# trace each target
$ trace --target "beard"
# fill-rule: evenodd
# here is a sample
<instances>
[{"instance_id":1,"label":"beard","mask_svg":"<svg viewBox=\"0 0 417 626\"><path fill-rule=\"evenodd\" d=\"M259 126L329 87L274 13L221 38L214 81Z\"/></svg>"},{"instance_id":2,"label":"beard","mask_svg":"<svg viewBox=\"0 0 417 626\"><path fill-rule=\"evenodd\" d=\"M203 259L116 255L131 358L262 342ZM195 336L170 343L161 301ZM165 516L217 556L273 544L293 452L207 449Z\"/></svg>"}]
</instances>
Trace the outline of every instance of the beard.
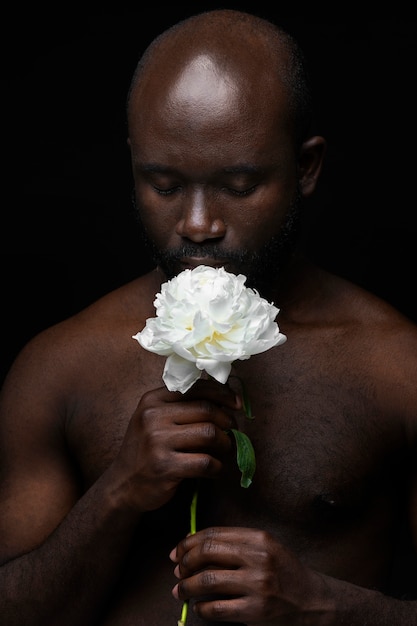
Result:
<instances>
[{"instance_id":1,"label":"beard","mask_svg":"<svg viewBox=\"0 0 417 626\"><path fill-rule=\"evenodd\" d=\"M136 216L139 223L144 244L148 249L154 262L164 273L168 281L182 271L181 259L185 257L194 257L216 259L221 259L227 270L235 274L243 274L247 277L246 286L253 288L266 297L273 291L281 274L290 264L298 248L302 223L301 195L299 187L278 233L274 235L257 250L240 249L236 250L230 250L215 242L208 240L199 244L189 241L177 248L167 250L159 249L148 234L142 220L133 193L132 199L136 212Z\"/></svg>"}]
</instances>

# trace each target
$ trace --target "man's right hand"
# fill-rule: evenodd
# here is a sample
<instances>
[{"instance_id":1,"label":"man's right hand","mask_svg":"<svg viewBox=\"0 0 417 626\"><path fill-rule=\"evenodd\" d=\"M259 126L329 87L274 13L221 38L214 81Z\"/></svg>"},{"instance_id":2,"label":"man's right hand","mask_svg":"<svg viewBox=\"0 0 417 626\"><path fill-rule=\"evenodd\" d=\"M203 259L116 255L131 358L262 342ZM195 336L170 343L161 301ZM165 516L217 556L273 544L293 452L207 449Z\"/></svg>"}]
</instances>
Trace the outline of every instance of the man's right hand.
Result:
<instances>
[{"instance_id":1,"label":"man's right hand","mask_svg":"<svg viewBox=\"0 0 417 626\"><path fill-rule=\"evenodd\" d=\"M233 444L226 431L235 426L233 412L242 408L241 398L226 384L222 384L212 379L199 379L186 394L168 391L165 386L148 392L143 395L130 421L119 453L112 468L120 482L118 496L127 507L136 509L141 513L159 508L171 499L184 478L213 478L220 475L224 466L224 461L230 453Z\"/></svg>"}]
</instances>

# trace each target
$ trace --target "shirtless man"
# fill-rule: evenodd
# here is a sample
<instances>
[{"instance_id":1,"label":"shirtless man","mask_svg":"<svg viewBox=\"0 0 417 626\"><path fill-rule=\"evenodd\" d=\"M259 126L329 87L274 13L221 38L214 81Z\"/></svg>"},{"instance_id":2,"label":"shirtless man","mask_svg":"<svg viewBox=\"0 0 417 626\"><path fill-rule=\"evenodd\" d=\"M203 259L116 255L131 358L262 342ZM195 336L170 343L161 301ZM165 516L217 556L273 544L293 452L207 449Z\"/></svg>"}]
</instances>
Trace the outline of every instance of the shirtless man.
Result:
<instances>
[{"instance_id":1,"label":"shirtless man","mask_svg":"<svg viewBox=\"0 0 417 626\"><path fill-rule=\"evenodd\" d=\"M391 594L391 574L401 532L410 552L417 539L416 445L417 441L417 328L389 305L352 284L309 264L294 246L301 206L315 190L325 150L324 138L309 135L310 103L296 45L272 25L251 15L224 10L195 16L166 32L150 46L133 79L127 110L137 209L158 264L155 270L116 290L73 317L41 333L24 348L10 370L1 396L0 620L3 625L176 626L184 600L190 601L187 625L232 624L255 626L290 625L409 626L417 624L417 604L407 589ZM288 342L235 365L248 391L255 420L244 419L239 387L200 379L187 393L169 392L161 380L165 359L142 349L132 338L155 313L153 299L167 278L203 263L246 275L261 294L280 308L279 325ZM248 433L256 451L257 467L252 486L241 489L232 441L226 430L234 426ZM188 537L190 500L197 478L199 482L198 531Z\"/></svg>"}]
</instances>

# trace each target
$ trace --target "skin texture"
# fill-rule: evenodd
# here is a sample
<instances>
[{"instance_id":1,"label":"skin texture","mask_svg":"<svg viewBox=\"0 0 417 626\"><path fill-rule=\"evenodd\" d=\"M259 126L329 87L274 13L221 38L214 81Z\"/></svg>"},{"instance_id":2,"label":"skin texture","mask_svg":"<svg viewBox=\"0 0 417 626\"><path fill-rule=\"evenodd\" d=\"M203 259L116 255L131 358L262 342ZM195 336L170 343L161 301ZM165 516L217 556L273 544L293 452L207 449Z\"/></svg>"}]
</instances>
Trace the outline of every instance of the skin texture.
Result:
<instances>
[{"instance_id":1,"label":"skin texture","mask_svg":"<svg viewBox=\"0 0 417 626\"><path fill-rule=\"evenodd\" d=\"M415 471L417 428L417 328L387 304L354 285L311 265L295 248L289 257L282 233L294 231L287 216L297 214L317 185L325 149L325 139L300 132L285 71L290 54L284 38L256 18L227 11L204 14L168 33L153 46L134 79L128 105L129 142L139 216L161 266L113 292L75 316L41 333L22 350L12 367L2 391L0 409L0 591L0 615L7 626L55 625L164 626L178 622L183 600L190 599L189 626L217 624L391 626L417 624L417 606L410 593L411 583L394 592L391 577L400 537L410 554L417 542L417 497ZM142 350L132 338L154 314L153 299L168 275L203 263L247 274L254 285L280 308L279 325L288 338L286 344L236 364L228 385L201 379L184 395L168 391L162 384L163 358ZM238 427L251 437L258 462L253 484L247 489L240 488L232 440L225 431ZM199 485L198 532L189 537L189 504L197 480ZM255 419L250 422L243 415L240 379L248 390Z\"/></svg>"}]
</instances>

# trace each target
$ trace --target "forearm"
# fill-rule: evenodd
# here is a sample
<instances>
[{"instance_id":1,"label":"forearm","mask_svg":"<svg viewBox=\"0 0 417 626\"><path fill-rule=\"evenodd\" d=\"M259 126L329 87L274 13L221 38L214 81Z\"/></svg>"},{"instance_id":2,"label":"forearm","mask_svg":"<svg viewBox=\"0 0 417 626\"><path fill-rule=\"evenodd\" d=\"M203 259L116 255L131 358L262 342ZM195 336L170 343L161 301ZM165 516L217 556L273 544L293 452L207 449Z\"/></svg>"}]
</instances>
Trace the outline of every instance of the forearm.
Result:
<instances>
[{"instance_id":1,"label":"forearm","mask_svg":"<svg viewBox=\"0 0 417 626\"><path fill-rule=\"evenodd\" d=\"M130 545L132 537L139 519L139 515L125 509L121 510L110 494L104 474L78 502L63 521L41 546L27 554L5 564L0 570L0 609L1 621L9 626L41 626L84 624L95 625L105 600L117 580Z\"/></svg>"},{"instance_id":2,"label":"forearm","mask_svg":"<svg viewBox=\"0 0 417 626\"><path fill-rule=\"evenodd\" d=\"M417 626L417 601L410 601L396 599L374 590L360 587L334 579L323 577L325 598L324 603L326 607L323 612L324 620L316 623L325 626L373 626Z\"/></svg>"}]
</instances>

